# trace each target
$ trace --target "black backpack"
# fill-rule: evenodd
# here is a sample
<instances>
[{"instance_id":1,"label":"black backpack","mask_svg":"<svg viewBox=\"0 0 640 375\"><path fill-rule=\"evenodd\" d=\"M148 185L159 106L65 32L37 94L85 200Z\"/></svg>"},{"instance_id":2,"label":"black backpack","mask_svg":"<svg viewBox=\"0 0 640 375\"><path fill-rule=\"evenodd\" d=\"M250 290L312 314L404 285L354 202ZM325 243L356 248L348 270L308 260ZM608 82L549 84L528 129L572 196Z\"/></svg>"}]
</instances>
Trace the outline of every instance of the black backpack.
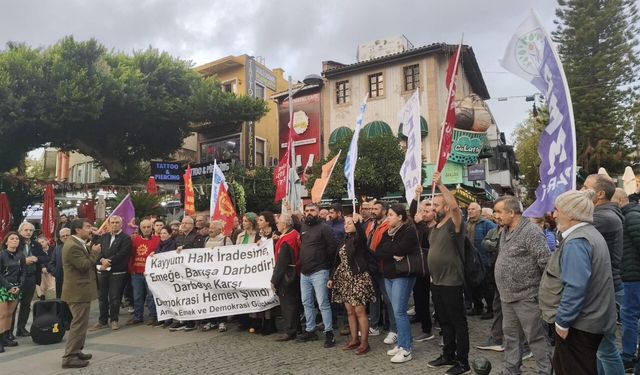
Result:
<instances>
[{"instance_id":1,"label":"black backpack","mask_svg":"<svg viewBox=\"0 0 640 375\"><path fill-rule=\"evenodd\" d=\"M478 287L482 285L486 275L487 270L481 259L479 251L474 246L465 234L463 247L463 251L462 253L458 247L458 254L462 260L464 272L465 285L472 288Z\"/></svg>"},{"instance_id":2,"label":"black backpack","mask_svg":"<svg viewBox=\"0 0 640 375\"><path fill-rule=\"evenodd\" d=\"M71 319L71 314L67 304L58 299L37 301L33 305L33 322L30 329L31 336L33 341L38 344L51 344L61 342L65 334L69 327Z\"/></svg>"}]
</instances>

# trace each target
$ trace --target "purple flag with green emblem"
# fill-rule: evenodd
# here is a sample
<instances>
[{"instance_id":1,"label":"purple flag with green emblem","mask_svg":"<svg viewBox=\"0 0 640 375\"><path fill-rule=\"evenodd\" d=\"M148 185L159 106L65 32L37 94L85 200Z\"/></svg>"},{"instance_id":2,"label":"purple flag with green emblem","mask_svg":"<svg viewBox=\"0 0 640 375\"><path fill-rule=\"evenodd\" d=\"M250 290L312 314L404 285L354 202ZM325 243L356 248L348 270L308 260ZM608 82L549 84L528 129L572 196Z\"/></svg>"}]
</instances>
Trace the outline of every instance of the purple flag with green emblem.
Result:
<instances>
[{"instance_id":1,"label":"purple flag with green emblem","mask_svg":"<svg viewBox=\"0 0 640 375\"><path fill-rule=\"evenodd\" d=\"M544 96L549 112L549 122L541 135L538 146L538 151L541 161L539 172L540 181L536 191L536 201L523 214L528 217L541 217L554 210L554 203L557 196L576 187L576 148L574 119L570 94L561 62L548 34L532 11L525 21L520 25L508 46L501 64L506 69L533 84Z\"/></svg>"}]
</instances>

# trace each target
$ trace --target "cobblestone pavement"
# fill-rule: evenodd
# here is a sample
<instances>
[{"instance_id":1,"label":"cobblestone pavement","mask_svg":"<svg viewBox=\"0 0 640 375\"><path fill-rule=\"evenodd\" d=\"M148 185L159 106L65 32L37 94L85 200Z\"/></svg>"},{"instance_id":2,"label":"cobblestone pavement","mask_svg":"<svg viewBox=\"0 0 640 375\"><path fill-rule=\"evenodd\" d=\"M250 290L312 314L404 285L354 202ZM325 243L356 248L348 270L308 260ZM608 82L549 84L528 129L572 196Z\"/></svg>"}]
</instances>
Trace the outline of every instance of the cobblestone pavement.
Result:
<instances>
[{"instance_id":1,"label":"cobblestone pavement","mask_svg":"<svg viewBox=\"0 0 640 375\"><path fill-rule=\"evenodd\" d=\"M324 349L322 340L306 343L298 343L293 341L282 343L275 342L273 336L261 336L237 331L235 324L230 324L228 332L223 333L169 332L160 328L138 327L131 329L130 335L145 335L145 331L152 330L164 340L170 341L175 338L185 339L188 335L198 336L198 341L136 355L121 357L115 360L94 361L87 369L59 372L73 374L135 374L139 375L154 374L260 374L347 374L414 373L443 374L447 369L430 369L425 365L428 361L436 358L440 353L439 338L426 342L414 344L412 361L400 365L391 364L385 352L391 347L383 343L384 333L370 340L372 351L363 357L356 356L350 351L342 351L339 347L348 338L337 336L338 344L335 348ZM485 337L489 329L489 321L483 321L475 317L470 317L471 359L481 356L488 358L494 365L493 375L499 373L498 368L502 358L502 353L482 351L474 349ZM524 364L524 374L534 374L534 360L526 360ZM413 325L414 334L419 333L419 325ZM91 351L91 339L87 345L87 351Z\"/></svg>"}]
</instances>

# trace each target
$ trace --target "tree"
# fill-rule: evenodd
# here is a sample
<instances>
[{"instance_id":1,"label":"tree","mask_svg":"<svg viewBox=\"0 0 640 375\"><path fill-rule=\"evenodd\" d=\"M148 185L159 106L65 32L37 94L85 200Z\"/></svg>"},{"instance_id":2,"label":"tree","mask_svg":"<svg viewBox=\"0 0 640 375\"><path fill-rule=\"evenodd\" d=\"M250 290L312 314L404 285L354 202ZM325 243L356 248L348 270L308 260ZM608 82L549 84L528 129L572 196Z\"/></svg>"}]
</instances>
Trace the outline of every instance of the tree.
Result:
<instances>
[{"instance_id":1,"label":"tree","mask_svg":"<svg viewBox=\"0 0 640 375\"><path fill-rule=\"evenodd\" d=\"M637 82L639 75L640 60L637 49L638 45L639 18L636 0L614 0L604 1L582 0L558 0L559 7L556 11L558 28L553 34L554 40L558 44L571 93L576 124L577 144L577 154L582 167L593 173L601 166L611 170L620 170L622 156L628 153L629 136L632 125L630 111L637 99L637 88L633 86Z\"/></svg>"},{"instance_id":2,"label":"tree","mask_svg":"<svg viewBox=\"0 0 640 375\"><path fill-rule=\"evenodd\" d=\"M267 112L265 101L223 92L220 83L212 79L204 79L190 68L188 63L151 48L128 55L120 52L111 52L94 40L76 42L73 37L67 37L47 49L37 50L22 44L9 43L6 50L0 53L0 171L7 170L16 165L20 156L29 150L47 143L65 150L74 150L94 158L108 171L113 183L129 183L140 167L140 161L166 157L181 147L184 138L190 133L190 123L204 123L231 125L257 120Z\"/></svg>"},{"instance_id":3,"label":"tree","mask_svg":"<svg viewBox=\"0 0 640 375\"><path fill-rule=\"evenodd\" d=\"M358 143L358 159L355 170L354 181L356 194L361 197L370 197L381 198L392 192L403 191L403 185L399 174L404 158L404 152L400 146L399 139L392 135L386 135L368 138L361 136ZM315 181L321 174L321 166L331 159L342 149L342 152L334 168L333 173L326 189L323 197L338 200L346 194L346 179L343 172L351 137L340 140L332 147L327 158L314 164L311 170L311 174L306 185L307 189L311 189Z\"/></svg>"},{"instance_id":4,"label":"tree","mask_svg":"<svg viewBox=\"0 0 640 375\"><path fill-rule=\"evenodd\" d=\"M516 160L518 160L520 172L524 175L523 184L527 189L526 202L532 203L535 199L535 192L540 180L539 169L541 162L538 152L538 145L540 137L549 120L549 115L546 107L543 107L538 110L538 116L534 117L532 113L529 113L529 117L518 126L514 131L512 137L514 141Z\"/></svg>"}]
</instances>

